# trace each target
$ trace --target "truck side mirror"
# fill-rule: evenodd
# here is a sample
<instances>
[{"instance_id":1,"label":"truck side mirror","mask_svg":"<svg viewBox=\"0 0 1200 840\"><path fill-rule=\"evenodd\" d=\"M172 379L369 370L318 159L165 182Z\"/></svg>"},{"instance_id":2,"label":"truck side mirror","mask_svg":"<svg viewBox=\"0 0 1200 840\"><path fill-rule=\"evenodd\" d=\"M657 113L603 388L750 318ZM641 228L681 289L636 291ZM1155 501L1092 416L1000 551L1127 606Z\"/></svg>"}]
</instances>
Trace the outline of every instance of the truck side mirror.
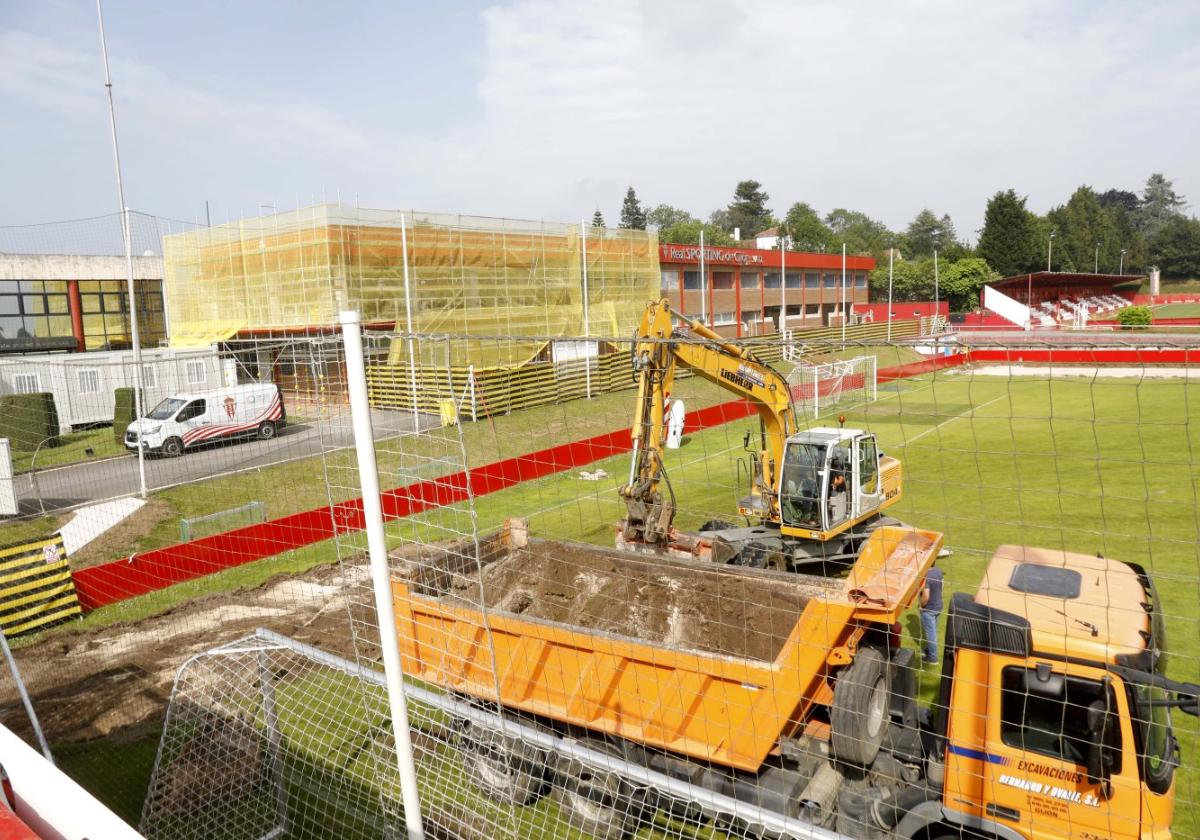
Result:
<instances>
[{"instance_id":1,"label":"truck side mirror","mask_svg":"<svg viewBox=\"0 0 1200 840\"><path fill-rule=\"evenodd\" d=\"M1112 724L1112 716L1103 700L1095 700L1090 703L1087 712L1087 728L1090 735L1086 757L1086 769L1087 779L1090 784L1099 784L1102 796L1107 799L1111 796L1111 787L1110 774L1112 759L1109 752L1110 728Z\"/></svg>"}]
</instances>

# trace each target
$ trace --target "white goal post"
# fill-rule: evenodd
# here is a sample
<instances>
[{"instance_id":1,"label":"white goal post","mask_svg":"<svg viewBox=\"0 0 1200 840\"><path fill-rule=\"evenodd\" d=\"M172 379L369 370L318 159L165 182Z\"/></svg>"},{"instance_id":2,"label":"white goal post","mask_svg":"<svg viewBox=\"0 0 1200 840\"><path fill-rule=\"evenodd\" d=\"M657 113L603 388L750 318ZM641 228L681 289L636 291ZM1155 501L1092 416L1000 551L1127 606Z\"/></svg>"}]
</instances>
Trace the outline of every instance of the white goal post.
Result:
<instances>
[{"instance_id":1,"label":"white goal post","mask_svg":"<svg viewBox=\"0 0 1200 840\"><path fill-rule=\"evenodd\" d=\"M836 360L817 364L799 363L787 376L796 410L802 415L816 417L838 406L860 404L873 401L877 398L877 358L871 354L844 360Z\"/></svg>"}]
</instances>

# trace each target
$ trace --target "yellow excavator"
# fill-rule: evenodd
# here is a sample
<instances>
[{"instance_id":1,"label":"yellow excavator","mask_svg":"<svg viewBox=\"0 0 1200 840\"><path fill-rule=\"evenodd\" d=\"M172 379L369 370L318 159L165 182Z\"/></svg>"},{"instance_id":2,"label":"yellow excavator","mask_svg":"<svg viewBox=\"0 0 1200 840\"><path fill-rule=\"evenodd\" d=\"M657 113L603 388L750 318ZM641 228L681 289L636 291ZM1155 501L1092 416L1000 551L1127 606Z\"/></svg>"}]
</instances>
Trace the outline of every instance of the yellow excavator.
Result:
<instances>
[{"instance_id":1,"label":"yellow excavator","mask_svg":"<svg viewBox=\"0 0 1200 840\"><path fill-rule=\"evenodd\" d=\"M901 462L881 453L873 433L841 427L799 430L791 389L785 377L745 348L730 342L700 322L682 318L665 299L649 303L643 313L633 351L633 367L638 386L632 431L633 451L628 482L619 490L628 512L617 528L618 549L697 557L718 562L794 571L819 563L851 562L872 530L882 524L898 524L881 513L901 499ZM751 402L760 420L758 448L752 449L750 431L742 443L750 455L750 493L738 501L738 512L749 523L743 526L711 519L695 534L675 529L676 498L663 459L667 428L665 403L679 365Z\"/></svg>"}]
</instances>

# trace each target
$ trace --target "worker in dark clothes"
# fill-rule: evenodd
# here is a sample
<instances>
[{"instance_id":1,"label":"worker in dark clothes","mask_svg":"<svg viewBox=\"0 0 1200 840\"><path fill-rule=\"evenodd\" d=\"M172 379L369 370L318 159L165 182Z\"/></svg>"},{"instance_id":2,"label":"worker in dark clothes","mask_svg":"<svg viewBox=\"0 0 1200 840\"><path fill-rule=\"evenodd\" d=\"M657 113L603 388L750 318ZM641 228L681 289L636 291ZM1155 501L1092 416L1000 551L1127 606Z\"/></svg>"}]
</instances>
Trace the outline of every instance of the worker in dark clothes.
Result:
<instances>
[{"instance_id":1,"label":"worker in dark clothes","mask_svg":"<svg viewBox=\"0 0 1200 840\"><path fill-rule=\"evenodd\" d=\"M923 660L926 664L936 664L938 648L937 643L938 619L943 608L943 589L944 577L943 572L934 565L928 571L919 595L920 611L920 619L924 637Z\"/></svg>"}]
</instances>

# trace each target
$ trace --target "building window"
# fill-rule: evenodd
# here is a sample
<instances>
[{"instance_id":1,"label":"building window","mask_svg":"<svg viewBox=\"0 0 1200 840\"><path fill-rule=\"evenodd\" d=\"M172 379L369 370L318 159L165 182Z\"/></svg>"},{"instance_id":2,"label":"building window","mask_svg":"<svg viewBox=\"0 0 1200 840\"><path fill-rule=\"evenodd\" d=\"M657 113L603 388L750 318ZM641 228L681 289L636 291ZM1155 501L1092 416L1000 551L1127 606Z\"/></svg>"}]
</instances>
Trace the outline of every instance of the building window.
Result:
<instances>
[{"instance_id":1,"label":"building window","mask_svg":"<svg viewBox=\"0 0 1200 840\"><path fill-rule=\"evenodd\" d=\"M131 345L126 280L80 280L78 284L83 315L85 348L89 350L110 349L126 349ZM166 338L161 283L157 280L138 280L136 289L139 337L142 347L155 347Z\"/></svg>"},{"instance_id":2,"label":"building window","mask_svg":"<svg viewBox=\"0 0 1200 840\"><path fill-rule=\"evenodd\" d=\"M786 275L786 288L791 289L799 289L801 286L801 273L789 272Z\"/></svg>"},{"instance_id":3,"label":"building window","mask_svg":"<svg viewBox=\"0 0 1200 840\"><path fill-rule=\"evenodd\" d=\"M820 304L807 304L806 314L812 316L819 316L821 313L821 308Z\"/></svg>"},{"instance_id":4,"label":"building window","mask_svg":"<svg viewBox=\"0 0 1200 840\"><path fill-rule=\"evenodd\" d=\"M781 288L781 277L780 273L774 272L766 272L764 276L764 288L769 289L777 289Z\"/></svg>"},{"instance_id":5,"label":"building window","mask_svg":"<svg viewBox=\"0 0 1200 840\"><path fill-rule=\"evenodd\" d=\"M207 385L207 372L205 360L190 360L186 362L186 378L188 386Z\"/></svg>"},{"instance_id":6,"label":"building window","mask_svg":"<svg viewBox=\"0 0 1200 840\"><path fill-rule=\"evenodd\" d=\"M78 394L83 395L99 394L100 390L100 374L99 369L92 368L90 369L81 369L77 371Z\"/></svg>"},{"instance_id":7,"label":"building window","mask_svg":"<svg viewBox=\"0 0 1200 840\"><path fill-rule=\"evenodd\" d=\"M715 290L732 290L734 287L734 276L733 272L725 271L712 272L712 288Z\"/></svg>"},{"instance_id":8,"label":"building window","mask_svg":"<svg viewBox=\"0 0 1200 840\"><path fill-rule=\"evenodd\" d=\"M805 275L805 286L808 288L820 288L821 281L819 272L807 272Z\"/></svg>"},{"instance_id":9,"label":"building window","mask_svg":"<svg viewBox=\"0 0 1200 840\"><path fill-rule=\"evenodd\" d=\"M759 288L760 276L758 272L743 272L741 276L741 289L755 289Z\"/></svg>"},{"instance_id":10,"label":"building window","mask_svg":"<svg viewBox=\"0 0 1200 840\"><path fill-rule=\"evenodd\" d=\"M839 285L839 276L834 273L826 273L824 276L824 288L837 288Z\"/></svg>"},{"instance_id":11,"label":"building window","mask_svg":"<svg viewBox=\"0 0 1200 840\"><path fill-rule=\"evenodd\" d=\"M661 288L666 291L675 291L679 289L679 271L672 269L663 269L661 272Z\"/></svg>"},{"instance_id":12,"label":"building window","mask_svg":"<svg viewBox=\"0 0 1200 840\"><path fill-rule=\"evenodd\" d=\"M700 275L699 271L684 271L684 290L700 290L701 286Z\"/></svg>"},{"instance_id":13,"label":"building window","mask_svg":"<svg viewBox=\"0 0 1200 840\"><path fill-rule=\"evenodd\" d=\"M40 392L40 376L36 373L18 373L13 376L12 382L15 393L22 394L30 394Z\"/></svg>"},{"instance_id":14,"label":"building window","mask_svg":"<svg viewBox=\"0 0 1200 840\"><path fill-rule=\"evenodd\" d=\"M866 288L868 284L868 279L866 274L860 272L855 275L854 284L857 288Z\"/></svg>"},{"instance_id":15,"label":"building window","mask_svg":"<svg viewBox=\"0 0 1200 840\"><path fill-rule=\"evenodd\" d=\"M142 364L143 374L143 386L147 388L153 388L158 387L158 371L156 365L148 365Z\"/></svg>"},{"instance_id":16,"label":"building window","mask_svg":"<svg viewBox=\"0 0 1200 840\"><path fill-rule=\"evenodd\" d=\"M0 281L0 339L30 339L72 336L71 323L69 316L65 281Z\"/></svg>"},{"instance_id":17,"label":"building window","mask_svg":"<svg viewBox=\"0 0 1200 840\"><path fill-rule=\"evenodd\" d=\"M736 323L736 317L734 311L731 311L714 313L712 323L717 326L726 325L731 325Z\"/></svg>"}]
</instances>

